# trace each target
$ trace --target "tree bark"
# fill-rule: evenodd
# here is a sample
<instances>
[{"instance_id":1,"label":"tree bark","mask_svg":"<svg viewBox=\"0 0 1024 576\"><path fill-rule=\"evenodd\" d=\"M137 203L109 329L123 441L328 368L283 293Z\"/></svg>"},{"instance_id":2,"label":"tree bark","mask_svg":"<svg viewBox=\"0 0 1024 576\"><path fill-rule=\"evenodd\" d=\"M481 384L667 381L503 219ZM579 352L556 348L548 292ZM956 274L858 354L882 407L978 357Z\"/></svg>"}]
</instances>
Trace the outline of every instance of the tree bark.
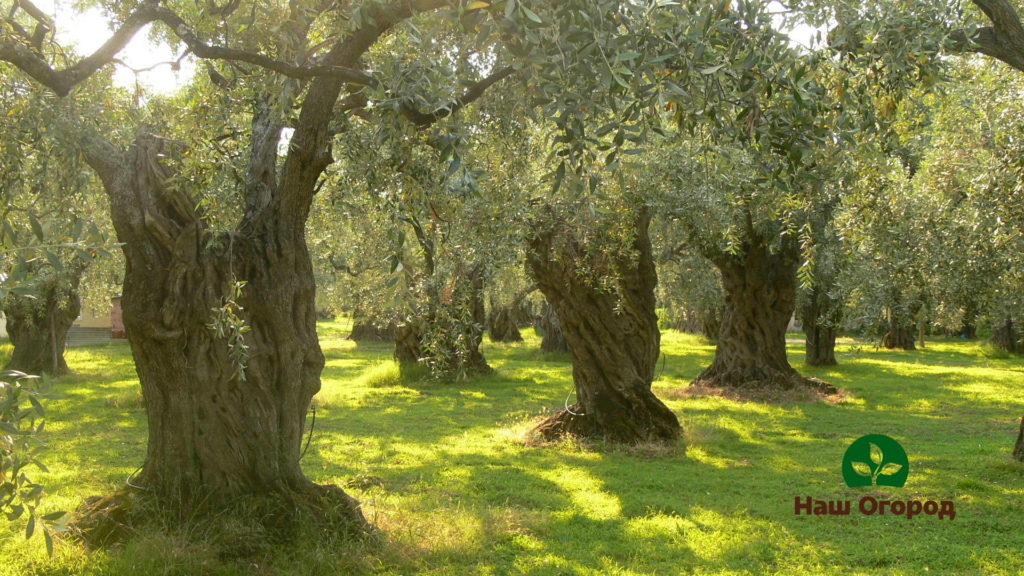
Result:
<instances>
[{"instance_id":1,"label":"tree bark","mask_svg":"<svg viewBox=\"0 0 1024 576\"><path fill-rule=\"evenodd\" d=\"M514 305L498 305L492 298L491 310L491 314L488 320L488 332L492 342L522 342L523 338L518 327L517 316L517 311Z\"/></svg>"},{"instance_id":2,"label":"tree bark","mask_svg":"<svg viewBox=\"0 0 1024 576\"><path fill-rule=\"evenodd\" d=\"M519 328L523 325L528 325L528 312L525 308L526 299L529 294L536 290L536 286L530 286L514 295L510 303L506 305L499 305L492 296L491 301L491 314L488 319L488 332L493 342L522 342L523 338Z\"/></svg>"},{"instance_id":3,"label":"tree bark","mask_svg":"<svg viewBox=\"0 0 1024 576\"><path fill-rule=\"evenodd\" d=\"M570 232L555 228L538 229L531 240L527 264L540 289L559 318L573 361L573 377L577 402L535 427L535 433L548 440L570 435L630 444L645 442L668 442L678 438L680 431L678 418L650 391L659 352L660 337L655 310L655 289L657 280L648 231L649 217L645 211L638 219L633 247L638 257L616 257L607 272L615 277L616 291L610 292L595 285L593 279L579 276L577 259L588 251ZM590 254L593 263L595 271L602 268L598 258Z\"/></svg>"},{"instance_id":4,"label":"tree bark","mask_svg":"<svg viewBox=\"0 0 1024 576\"><path fill-rule=\"evenodd\" d=\"M811 366L829 366L837 364L835 349L837 334L837 327L841 314L841 303L835 302L828 294L827 287L816 284L810 291L801 309L801 319L805 335L805 363Z\"/></svg>"},{"instance_id":5,"label":"tree bark","mask_svg":"<svg viewBox=\"0 0 1024 576\"><path fill-rule=\"evenodd\" d=\"M915 344L914 326L903 321L901 317L894 312L890 311L888 315L888 328L882 339L881 345L888 349L899 349L911 351L916 349Z\"/></svg>"},{"instance_id":6,"label":"tree bark","mask_svg":"<svg viewBox=\"0 0 1024 576\"><path fill-rule=\"evenodd\" d=\"M395 339L395 324L392 320L384 323L372 318L365 317L358 308L353 311L353 326L347 339L354 341L387 341Z\"/></svg>"},{"instance_id":7,"label":"tree bark","mask_svg":"<svg viewBox=\"0 0 1024 576\"><path fill-rule=\"evenodd\" d=\"M569 352L569 343L565 336L563 331L555 309L547 300L540 315L537 319L537 328L542 333L541 349L547 352Z\"/></svg>"},{"instance_id":8,"label":"tree bark","mask_svg":"<svg viewBox=\"0 0 1024 576\"><path fill-rule=\"evenodd\" d=\"M12 356L4 368L30 374L49 374L55 376L67 374L69 369L64 356L68 332L81 311L79 288L84 266L73 264L61 271L55 271L41 282L34 297L9 295L4 304L8 335L13 347Z\"/></svg>"},{"instance_id":9,"label":"tree bark","mask_svg":"<svg viewBox=\"0 0 1024 576\"><path fill-rule=\"evenodd\" d=\"M1021 349L1020 339L1015 327L1012 317L1007 316L1004 320L993 326L992 344L1001 350L1014 354L1019 353Z\"/></svg>"},{"instance_id":10,"label":"tree bark","mask_svg":"<svg viewBox=\"0 0 1024 576\"><path fill-rule=\"evenodd\" d=\"M804 385L820 386L804 378L789 364L786 349L786 331L796 306L796 274L799 250L790 242L775 252L770 251L768 241L751 232L739 255L723 253L708 254L721 273L726 299L714 362L696 378L695 383L719 387L756 388L785 390Z\"/></svg>"},{"instance_id":11,"label":"tree bark","mask_svg":"<svg viewBox=\"0 0 1024 576\"><path fill-rule=\"evenodd\" d=\"M1021 420L1020 428L1013 452L1013 456L1016 460L1024 462L1024 416Z\"/></svg>"},{"instance_id":12,"label":"tree bark","mask_svg":"<svg viewBox=\"0 0 1024 576\"><path fill-rule=\"evenodd\" d=\"M477 373L489 373L493 371L487 362L481 350L486 323L486 312L484 298L486 274L486 268L481 262L470 267L462 281L464 288L468 293L463 297L468 303L471 314L470 318L471 322L462 325L462 336L467 345L467 354L466 367Z\"/></svg>"},{"instance_id":13,"label":"tree bark","mask_svg":"<svg viewBox=\"0 0 1024 576\"><path fill-rule=\"evenodd\" d=\"M435 375L445 378L456 378L476 374L484 374L492 372L480 348L482 343L486 317L483 296L484 290L485 268L481 263L456 273L447 288L429 296L422 317L409 319L395 329L395 359L401 364L426 363Z\"/></svg>"},{"instance_id":14,"label":"tree bark","mask_svg":"<svg viewBox=\"0 0 1024 576\"><path fill-rule=\"evenodd\" d=\"M188 194L168 184L171 175L162 159L175 153L167 141L142 129L128 150L122 153L105 141L91 138L85 155L100 175L111 202L111 216L127 262L122 301L124 323L145 400L149 436L145 462L133 483L162 504L176 508L201 504L214 510L244 497L285 498L301 507L335 511L331 523L343 531L363 531L369 528L356 502L337 487L315 485L303 473L300 462L305 420L324 363L317 336L313 269L305 241L304 223L309 204L284 207L288 197L276 188L275 167L279 127L268 120L266 106L255 117L247 212L237 230L213 238Z\"/></svg>"}]
</instances>

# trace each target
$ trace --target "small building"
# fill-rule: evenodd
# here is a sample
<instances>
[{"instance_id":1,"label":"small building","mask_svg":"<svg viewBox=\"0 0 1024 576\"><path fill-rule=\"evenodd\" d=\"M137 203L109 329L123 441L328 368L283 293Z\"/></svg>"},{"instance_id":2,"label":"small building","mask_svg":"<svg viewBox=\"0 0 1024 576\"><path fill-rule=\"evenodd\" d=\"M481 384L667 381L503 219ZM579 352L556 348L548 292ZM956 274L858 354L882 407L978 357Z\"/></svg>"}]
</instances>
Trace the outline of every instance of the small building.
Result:
<instances>
[{"instance_id":1,"label":"small building","mask_svg":"<svg viewBox=\"0 0 1024 576\"><path fill-rule=\"evenodd\" d=\"M69 331L66 345L70 347L94 345L107 343L114 339L122 339L126 338L123 324L120 295L111 298L111 306L109 310L103 310L83 309L81 314L75 321ZM7 320L0 309L0 338L7 338Z\"/></svg>"},{"instance_id":2,"label":"small building","mask_svg":"<svg viewBox=\"0 0 1024 576\"><path fill-rule=\"evenodd\" d=\"M67 347L87 346L109 343L112 339L112 316L109 310L96 310L84 308L69 330L67 338Z\"/></svg>"}]
</instances>

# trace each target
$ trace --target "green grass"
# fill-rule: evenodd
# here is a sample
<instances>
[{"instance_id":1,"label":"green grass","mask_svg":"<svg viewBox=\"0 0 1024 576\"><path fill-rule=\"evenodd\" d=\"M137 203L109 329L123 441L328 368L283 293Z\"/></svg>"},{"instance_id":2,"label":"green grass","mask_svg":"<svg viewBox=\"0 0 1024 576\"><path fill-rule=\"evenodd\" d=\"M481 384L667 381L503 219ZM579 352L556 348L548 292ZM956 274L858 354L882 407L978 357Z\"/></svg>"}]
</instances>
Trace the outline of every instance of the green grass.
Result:
<instances>
[{"instance_id":1,"label":"green grass","mask_svg":"<svg viewBox=\"0 0 1024 576\"><path fill-rule=\"evenodd\" d=\"M315 539L245 562L221 558L216 547L165 534L145 533L125 547L91 553L66 543L48 560L39 537L26 545L14 526L0 532L0 575L51 574L573 574L1019 574L1024 566L1024 467L1008 456L1024 406L1024 362L1015 358L992 358L982 346L939 338L917 353L881 351L847 342L840 346L840 367L818 370L803 366L801 345L790 345L791 360L799 370L843 386L851 394L845 402L768 405L716 397L690 397L679 392L710 360L714 349L697 338L668 331L663 338L664 359L654 388L683 421L687 447L665 451L565 444L535 448L521 443L525 431L546 411L562 405L572 384L569 357L542 355L530 330L523 344L485 346L496 375L460 384L412 383L403 379L390 359L390 345L348 343L338 323L322 323L322 342L327 359L314 436L303 467L317 481L346 485L385 536L380 544L363 546ZM46 510L75 508L85 497L117 490L144 457L146 428L129 351L123 344L69 351L68 362L78 373L55 383L61 399L49 402L47 474L36 474L47 487ZM898 498L956 500L956 520L883 516L794 517L794 496L857 500L862 493L844 486L839 467L846 446L869 432L888 434L901 442L911 458L910 480L904 489L875 489Z\"/></svg>"}]
</instances>

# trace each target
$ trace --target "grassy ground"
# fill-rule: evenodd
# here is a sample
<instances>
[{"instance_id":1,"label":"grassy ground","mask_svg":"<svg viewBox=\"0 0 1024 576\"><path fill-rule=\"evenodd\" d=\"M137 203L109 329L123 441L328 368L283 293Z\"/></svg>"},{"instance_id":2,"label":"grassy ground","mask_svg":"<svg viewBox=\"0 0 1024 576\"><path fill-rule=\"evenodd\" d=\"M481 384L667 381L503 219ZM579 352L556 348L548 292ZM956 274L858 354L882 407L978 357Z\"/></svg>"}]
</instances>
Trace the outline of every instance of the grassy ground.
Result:
<instances>
[{"instance_id":1,"label":"grassy ground","mask_svg":"<svg viewBox=\"0 0 1024 576\"><path fill-rule=\"evenodd\" d=\"M1024 412L1024 361L988 357L979 346L950 340L929 342L925 352L888 352L846 343L840 347L841 366L826 370L803 367L801 346L791 344L791 361L806 374L828 379L851 392L846 402L768 405L711 397L690 397L681 390L712 357L713 348L690 336L669 332L663 338L664 361L654 388L679 415L686 431L686 450L653 451L562 445L533 448L520 443L524 432L545 410L562 405L571 386L569 358L540 354L536 337L515 345L488 345L485 352L498 374L463 384L405 384L399 378L387 344L359 345L343 340L344 326L325 322L321 335L327 359L313 440L303 466L315 480L343 485L364 503L366 514L386 534L382 544L361 546L316 540L243 561L224 559L215 545L189 544L174 536L147 533L120 549L90 553L66 544L49 560L38 537L27 545L13 528L0 526L0 575L51 574L341 574L355 572L399 574L1020 574L1024 567L1024 467L1009 458L1018 420ZM85 497L118 489L141 461L145 450L145 424L127 346L116 345L70 351L67 360L78 373L55 384L62 399L50 402L47 431L49 474L37 474L50 490L45 509L73 509ZM864 493L844 487L839 467L845 448L868 432L888 434L900 441L910 455L911 474L905 489L876 489L900 499L956 500L954 521L886 516L794 517L794 496L856 500Z\"/></svg>"}]
</instances>

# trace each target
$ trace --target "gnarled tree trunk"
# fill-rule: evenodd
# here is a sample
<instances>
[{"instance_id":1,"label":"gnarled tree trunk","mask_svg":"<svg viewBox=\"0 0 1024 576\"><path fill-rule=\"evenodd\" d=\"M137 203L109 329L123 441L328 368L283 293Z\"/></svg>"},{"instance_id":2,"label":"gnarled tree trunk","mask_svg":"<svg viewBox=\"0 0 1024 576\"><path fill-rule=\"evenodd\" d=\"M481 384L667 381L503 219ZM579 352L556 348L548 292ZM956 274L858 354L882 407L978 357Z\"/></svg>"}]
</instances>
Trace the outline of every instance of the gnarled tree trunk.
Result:
<instances>
[{"instance_id":1,"label":"gnarled tree trunk","mask_svg":"<svg viewBox=\"0 0 1024 576\"><path fill-rule=\"evenodd\" d=\"M888 327L886 332L883 336L881 344L884 348L891 349L899 349L910 351L916 349L915 342L914 325L903 320L902 317L893 311L888 312Z\"/></svg>"},{"instance_id":2,"label":"gnarled tree trunk","mask_svg":"<svg viewBox=\"0 0 1024 576\"><path fill-rule=\"evenodd\" d=\"M491 301L491 314L488 320L488 332L493 342L522 342L523 338L518 327L527 323L529 315L525 308L526 299L529 294L536 290L536 286L531 286L515 294L508 305L499 305L492 296Z\"/></svg>"},{"instance_id":3,"label":"gnarled tree trunk","mask_svg":"<svg viewBox=\"0 0 1024 576\"><path fill-rule=\"evenodd\" d=\"M339 529L361 531L368 526L356 502L337 487L314 485L299 466L305 419L313 395L318 392L324 359L317 341L314 274L305 241L305 224L315 178L302 170L321 170L327 159L316 155L299 171L287 169L278 184L275 167L280 126L271 120L270 106L264 106L254 118L253 158L247 183L247 211L237 230L213 239L189 194L168 184L170 174L161 160L172 153L165 140L142 130L129 150L122 153L103 140L90 138L86 156L100 175L111 201L112 219L127 262L122 302L124 323L145 400L149 436L145 462L134 482L160 503L175 507L199 503L216 509L243 496L285 498L297 508L331 509ZM308 136L297 131L292 147L309 147Z\"/></svg>"},{"instance_id":4,"label":"gnarled tree trunk","mask_svg":"<svg viewBox=\"0 0 1024 576\"><path fill-rule=\"evenodd\" d=\"M542 311L536 322L537 329L542 333L541 349L547 352L569 352L569 343L563 331L555 309L550 303L546 301Z\"/></svg>"},{"instance_id":5,"label":"gnarled tree trunk","mask_svg":"<svg viewBox=\"0 0 1024 576\"><path fill-rule=\"evenodd\" d=\"M660 337L655 310L655 289L657 280L648 231L649 217L645 212L638 218L634 243L637 259L618 257L606 272L616 278L616 292L607 292L579 274L577 258L588 252L571 233L557 228L538 229L531 242L527 261L530 272L558 317L573 360L573 377L577 400L574 405L557 413L534 429L544 438L552 439L568 435L599 438L618 443L659 442L675 440L681 434L678 418L650 391L659 352Z\"/></svg>"},{"instance_id":6,"label":"gnarled tree trunk","mask_svg":"<svg viewBox=\"0 0 1024 576\"><path fill-rule=\"evenodd\" d=\"M1020 339L1015 327L1012 317L1008 316L993 326L993 334L991 340L992 344L1001 350L1014 354L1019 353L1021 349Z\"/></svg>"},{"instance_id":7,"label":"gnarled tree trunk","mask_svg":"<svg viewBox=\"0 0 1024 576\"><path fill-rule=\"evenodd\" d=\"M703 385L744 388L790 389L796 386L811 384L816 388L821 387L804 378L789 364L786 349L786 331L796 306L796 277L798 249L791 243L785 243L778 252L770 251L768 241L752 233L739 255L723 253L714 254L712 260L721 273L726 300L714 361L694 381Z\"/></svg>"},{"instance_id":8,"label":"gnarled tree trunk","mask_svg":"<svg viewBox=\"0 0 1024 576\"><path fill-rule=\"evenodd\" d=\"M352 329L346 339L354 341L385 341L394 340L396 327L393 321L382 322L366 316L359 311L358 306L352 313L353 322Z\"/></svg>"},{"instance_id":9,"label":"gnarled tree trunk","mask_svg":"<svg viewBox=\"0 0 1024 576\"><path fill-rule=\"evenodd\" d=\"M512 305L498 305L492 298L491 303L491 313L488 319L488 331L491 341L496 342L522 342L523 338L518 327L518 323L516 319L516 308Z\"/></svg>"},{"instance_id":10,"label":"gnarled tree trunk","mask_svg":"<svg viewBox=\"0 0 1024 576\"><path fill-rule=\"evenodd\" d=\"M825 366L836 365L835 349L837 334L837 328L841 315L841 303L835 301L828 293L828 287L816 283L811 289L800 309L801 320L805 334L805 348L806 352L805 363L811 366Z\"/></svg>"},{"instance_id":11,"label":"gnarled tree trunk","mask_svg":"<svg viewBox=\"0 0 1024 576\"><path fill-rule=\"evenodd\" d=\"M78 291L84 266L74 264L61 271L55 271L40 282L33 297L9 295L4 303L8 335L13 347L12 356L3 370L14 370L29 374L47 374L58 376L68 373L69 369L64 356L68 332L82 310Z\"/></svg>"}]
</instances>

